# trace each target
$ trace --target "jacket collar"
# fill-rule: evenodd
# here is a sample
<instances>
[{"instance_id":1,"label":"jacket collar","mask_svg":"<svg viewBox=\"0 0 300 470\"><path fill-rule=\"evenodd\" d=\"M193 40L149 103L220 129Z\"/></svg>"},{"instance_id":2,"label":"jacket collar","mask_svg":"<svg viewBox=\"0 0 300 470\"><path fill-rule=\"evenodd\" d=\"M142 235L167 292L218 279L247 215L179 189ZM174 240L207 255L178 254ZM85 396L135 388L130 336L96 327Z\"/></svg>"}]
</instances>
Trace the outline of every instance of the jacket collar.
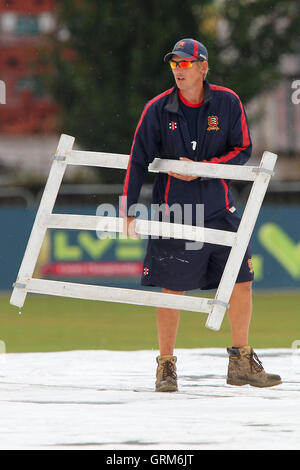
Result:
<instances>
[{"instance_id":1,"label":"jacket collar","mask_svg":"<svg viewBox=\"0 0 300 470\"><path fill-rule=\"evenodd\" d=\"M171 93L168 98L167 102L165 106L165 109L170 112L177 113L179 112L179 104L178 89L176 85L175 85L172 92ZM207 80L205 80L204 83L204 104L210 100L211 99L210 86Z\"/></svg>"}]
</instances>

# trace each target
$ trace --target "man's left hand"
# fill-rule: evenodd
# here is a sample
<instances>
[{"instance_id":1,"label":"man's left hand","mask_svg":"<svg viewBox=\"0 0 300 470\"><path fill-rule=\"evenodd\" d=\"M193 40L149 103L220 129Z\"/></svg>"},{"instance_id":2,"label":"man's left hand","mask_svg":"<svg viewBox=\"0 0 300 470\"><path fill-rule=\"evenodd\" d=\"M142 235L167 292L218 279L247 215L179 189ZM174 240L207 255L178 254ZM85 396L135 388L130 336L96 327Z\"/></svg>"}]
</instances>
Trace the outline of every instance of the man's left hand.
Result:
<instances>
[{"instance_id":1,"label":"man's left hand","mask_svg":"<svg viewBox=\"0 0 300 470\"><path fill-rule=\"evenodd\" d=\"M178 179L185 181L190 181L194 180L198 178L198 176L193 176L178 174L179 173L168 172L168 176L169 175ZM180 160L190 161L194 161L190 159L185 157L180 157Z\"/></svg>"}]
</instances>

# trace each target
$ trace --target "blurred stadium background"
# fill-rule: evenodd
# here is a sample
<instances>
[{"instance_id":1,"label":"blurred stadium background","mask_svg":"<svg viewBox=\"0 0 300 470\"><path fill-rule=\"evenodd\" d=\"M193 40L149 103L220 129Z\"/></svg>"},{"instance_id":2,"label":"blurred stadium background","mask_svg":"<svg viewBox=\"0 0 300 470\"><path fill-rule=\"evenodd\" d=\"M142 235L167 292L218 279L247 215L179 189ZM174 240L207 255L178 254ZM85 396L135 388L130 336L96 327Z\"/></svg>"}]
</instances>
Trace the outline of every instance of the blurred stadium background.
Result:
<instances>
[{"instance_id":1,"label":"blurred stadium background","mask_svg":"<svg viewBox=\"0 0 300 470\"><path fill-rule=\"evenodd\" d=\"M65 0L0 0L0 76L2 93L0 108L0 297L1 310L0 337L8 352L47 351L77 349L157 349L154 309L133 306L29 295L21 314L9 304L9 296L20 265L60 133L74 135L77 148L128 154L136 124L146 101L172 85L171 74L161 58L179 38L196 37L207 45L209 53L209 81L234 89L244 102L250 123L254 153L249 164L256 164L265 149L278 154L278 163L253 234L254 294L254 312L250 339L255 347L288 347L299 338L300 290L300 95L299 12L297 1L255 0L159 1L141 2L137 0L119 2L87 0L73 2ZM94 232L53 230L48 231L34 276L76 282L139 288L139 276L145 248L145 240L98 239ZM55 211L96 215L97 207L104 202L118 203L125 172L91 168L69 168L59 194ZM223 347L231 343L227 319L219 333L205 330L203 316L187 312L182 315L177 347ZM240 211L249 193L249 185L234 183L233 188ZM151 203L151 175L141 194L141 202Z\"/></svg>"}]
</instances>

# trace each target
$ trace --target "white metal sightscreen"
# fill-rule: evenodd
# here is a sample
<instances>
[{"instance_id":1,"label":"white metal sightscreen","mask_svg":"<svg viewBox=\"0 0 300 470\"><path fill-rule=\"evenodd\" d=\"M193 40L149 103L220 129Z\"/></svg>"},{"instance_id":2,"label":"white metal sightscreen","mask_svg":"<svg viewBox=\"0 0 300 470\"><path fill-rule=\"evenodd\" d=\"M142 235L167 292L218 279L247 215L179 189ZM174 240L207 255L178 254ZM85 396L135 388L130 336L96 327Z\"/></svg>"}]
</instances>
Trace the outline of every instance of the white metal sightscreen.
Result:
<instances>
[{"instance_id":1,"label":"white metal sightscreen","mask_svg":"<svg viewBox=\"0 0 300 470\"><path fill-rule=\"evenodd\" d=\"M265 151L258 167L171 160L157 158L149 166L148 171L166 173L170 171L188 175L248 181L254 182L237 232L224 231L194 226L144 220L136 220L136 232L141 235L155 235L223 245L232 247L214 299L185 295L181 296L150 291L74 283L33 278L33 273L47 229L52 228L86 230L98 230L110 232L123 232L123 219L117 217L58 214L52 213L67 165L79 165L127 169L129 156L96 152L72 150L75 138L65 134L61 135L24 255L9 303L20 308L24 305L27 293L35 293L85 299L124 303L156 307L161 307L207 313L206 327L215 330L220 329L244 255L251 237L277 158L275 154Z\"/></svg>"}]
</instances>

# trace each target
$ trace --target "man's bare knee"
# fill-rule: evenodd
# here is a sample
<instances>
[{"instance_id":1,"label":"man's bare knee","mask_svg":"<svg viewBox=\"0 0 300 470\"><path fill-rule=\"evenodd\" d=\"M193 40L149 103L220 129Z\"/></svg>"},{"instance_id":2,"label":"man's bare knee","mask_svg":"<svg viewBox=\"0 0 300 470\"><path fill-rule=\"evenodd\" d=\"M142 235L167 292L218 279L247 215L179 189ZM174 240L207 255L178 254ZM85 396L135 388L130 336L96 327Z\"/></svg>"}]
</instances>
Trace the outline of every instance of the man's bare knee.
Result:
<instances>
[{"instance_id":1,"label":"man's bare knee","mask_svg":"<svg viewBox=\"0 0 300 470\"><path fill-rule=\"evenodd\" d=\"M244 282L236 283L235 286L236 289L245 291L246 292L251 292L252 288L252 281L248 281Z\"/></svg>"}]
</instances>

